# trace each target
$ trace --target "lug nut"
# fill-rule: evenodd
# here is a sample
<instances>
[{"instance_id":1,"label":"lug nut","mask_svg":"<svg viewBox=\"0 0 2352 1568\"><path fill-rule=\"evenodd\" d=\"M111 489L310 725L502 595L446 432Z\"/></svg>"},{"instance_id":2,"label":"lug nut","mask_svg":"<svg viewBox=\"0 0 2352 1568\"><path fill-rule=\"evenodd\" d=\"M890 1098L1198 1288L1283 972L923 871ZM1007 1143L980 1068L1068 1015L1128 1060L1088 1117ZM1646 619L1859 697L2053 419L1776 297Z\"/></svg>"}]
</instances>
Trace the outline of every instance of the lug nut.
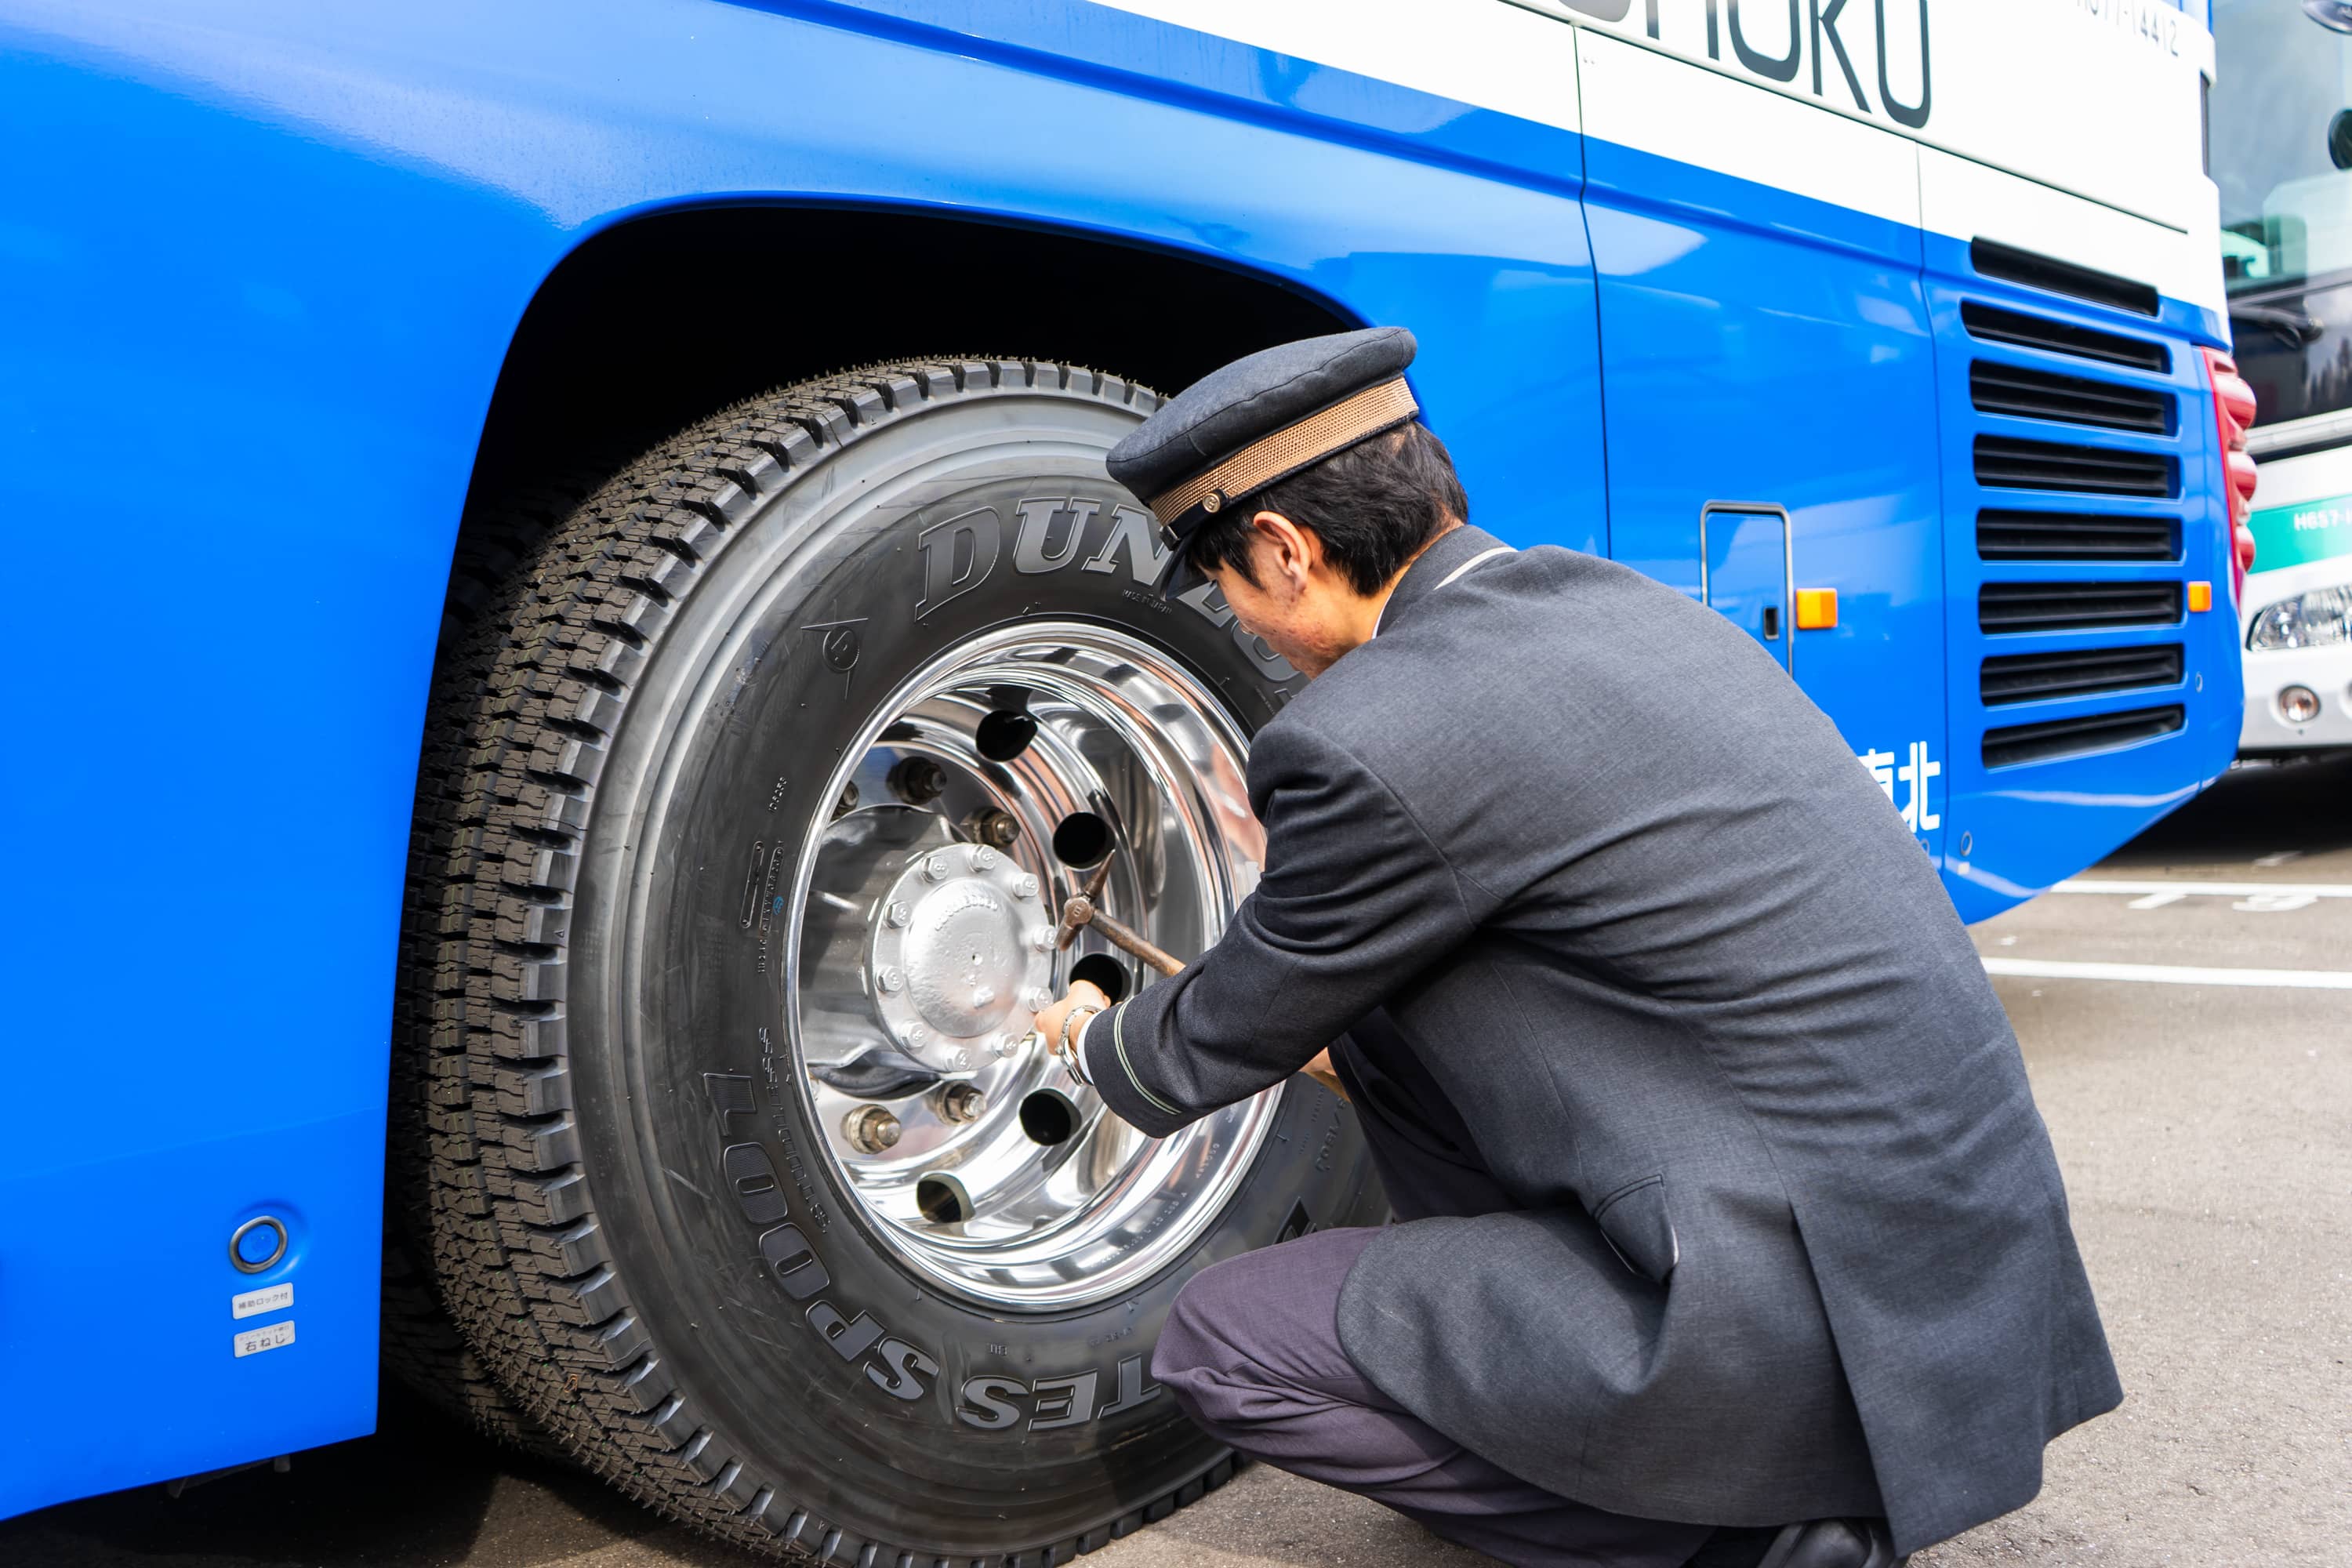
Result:
<instances>
[{"instance_id":1,"label":"lug nut","mask_svg":"<svg viewBox=\"0 0 2352 1568\"><path fill-rule=\"evenodd\" d=\"M1054 948L1056 932L1053 925L1041 925L1031 928L1028 936L1029 944L1037 952L1051 952Z\"/></svg>"},{"instance_id":2,"label":"lug nut","mask_svg":"<svg viewBox=\"0 0 2352 1568\"><path fill-rule=\"evenodd\" d=\"M908 1025L903 1034L904 1043L910 1047L920 1047L928 1038L928 1031L919 1024Z\"/></svg>"},{"instance_id":3,"label":"lug nut","mask_svg":"<svg viewBox=\"0 0 2352 1568\"><path fill-rule=\"evenodd\" d=\"M987 1101L983 1091L966 1082L948 1085L940 1093L940 1110L943 1119L951 1122L962 1123L975 1121L985 1111Z\"/></svg>"},{"instance_id":4,"label":"lug nut","mask_svg":"<svg viewBox=\"0 0 2352 1568\"><path fill-rule=\"evenodd\" d=\"M1015 879L1013 885L1013 891L1016 899L1025 900L1034 899L1039 891L1039 881L1034 875L1023 874Z\"/></svg>"},{"instance_id":5,"label":"lug nut","mask_svg":"<svg viewBox=\"0 0 2352 1568\"><path fill-rule=\"evenodd\" d=\"M974 847L971 853L970 863L972 870L976 872L985 872L992 869L997 865L999 858L993 850L983 846Z\"/></svg>"},{"instance_id":6,"label":"lug nut","mask_svg":"<svg viewBox=\"0 0 2352 1568\"><path fill-rule=\"evenodd\" d=\"M903 972L896 967L885 967L877 977L879 988L884 994L894 994L901 990L905 982Z\"/></svg>"},{"instance_id":7,"label":"lug nut","mask_svg":"<svg viewBox=\"0 0 2352 1568\"><path fill-rule=\"evenodd\" d=\"M833 815L836 818L856 809L860 800L860 792L857 784L853 781L845 785L837 800Z\"/></svg>"},{"instance_id":8,"label":"lug nut","mask_svg":"<svg viewBox=\"0 0 2352 1568\"><path fill-rule=\"evenodd\" d=\"M1054 999L1054 993L1048 987L1039 986L1032 988L1025 993L1024 1000L1033 1012L1040 1012L1051 1005Z\"/></svg>"},{"instance_id":9,"label":"lug nut","mask_svg":"<svg viewBox=\"0 0 2352 1568\"><path fill-rule=\"evenodd\" d=\"M922 756L908 756L892 766L887 777L888 787L901 799L910 805L922 805L939 798L945 792L949 780L945 770L936 760Z\"/></svg>"},{"instance_id":10,"label":"lug nut","mask_svg":"<svg viewBox=\"0 0 2352 1568\"><path fill-rule=\"evenodd\" d=\"M924 863L923 871L926 879L935 883L943 881L951 874L952 868L944 852L931 855Z\"/></svg>"},{"instance_id":11,"label":"lug nut","mask_svg":"<svg viewBox=\"0 0 2352 1568\"><path fill-rule=\"evenodd\" d=\"M898 1118L880 1106L865 1106L850 1112L845 1119L844 1133L849 1142L863 1152L873 1154L887 1152L899 1141L902 1130Z\"/></svg>"},{"instance_id":12,"label":"lug nut","mask_svg":"<svg viewBox=\"0 0 2352 1568\"><path fill-rule=\"evenodd\" d=\"M907 906L901 901L893 901L888 906L886 916L888 924L895 928L904 928L909 923L910 915Z\"/></svg>"},{"instance_id":13,"label":"lug nut","mask_svg":"<svg viewBox=\"0 0 2352 1568\"><path fill-rule=\"evenodd\" d=\"M964 819L962 826L970 838L978 844L999 849L1008 848L1020 838L1022 828L1019 820L1009 813L992 807L981 807Z\"/></svg>"}]
</instances>

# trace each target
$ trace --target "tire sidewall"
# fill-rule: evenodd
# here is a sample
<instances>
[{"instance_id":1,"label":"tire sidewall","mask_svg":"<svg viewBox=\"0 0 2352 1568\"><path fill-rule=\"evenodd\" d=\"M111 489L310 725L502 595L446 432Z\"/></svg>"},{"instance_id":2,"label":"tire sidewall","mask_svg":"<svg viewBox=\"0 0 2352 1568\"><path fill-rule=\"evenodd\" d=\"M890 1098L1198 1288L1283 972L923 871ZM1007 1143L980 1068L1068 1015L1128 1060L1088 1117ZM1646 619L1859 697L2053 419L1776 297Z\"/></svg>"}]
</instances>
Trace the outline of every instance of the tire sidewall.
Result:
<instances>
[{"instance_id":1,"label":"tire sidewall","mask_svg":"<svg viewBox=\"0 0 2352 1568\"><path fill-rule=\"evenodd\" d=\"M576 1118L598 1228L633 1312L702 1421L782 1491L852 1529L967 1553L1063 1538L1182 1486L1223 1458L1149 1378L1150 1356L1178 1289L1199 1268L1307 1229L1364 1219L1370 1169L1352 1121L1322 1089L1295 1079L1235 1194L1182 1258L1127 1295L1057 1312L991 1312L916 1276L879 1244L814 1127L790 1037L787 922L804 840L837 765L886 695L952 645L1034 617L1097 622L1146 639L1176 657L1248 731L1276 713L1301 679L1203 593L1167 601L1152 590L1156 530L1145 510L1104 477L1100 454L1139 419L1117 385L965 391L871 423L816 462L800 466L726 537L655 634L593 792L569 937L566 1008Z\"/></svg>"}]
</instances>

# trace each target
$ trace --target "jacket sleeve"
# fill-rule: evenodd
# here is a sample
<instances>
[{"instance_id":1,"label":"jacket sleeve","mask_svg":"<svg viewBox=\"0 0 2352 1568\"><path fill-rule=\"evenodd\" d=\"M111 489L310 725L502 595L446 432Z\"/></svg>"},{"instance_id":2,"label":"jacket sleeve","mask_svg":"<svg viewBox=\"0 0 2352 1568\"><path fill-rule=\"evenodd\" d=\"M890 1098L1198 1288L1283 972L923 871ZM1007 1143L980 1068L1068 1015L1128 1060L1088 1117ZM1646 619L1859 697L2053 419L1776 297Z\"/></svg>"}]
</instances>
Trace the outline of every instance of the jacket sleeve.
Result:
<instances>
[{"instance_id":1,"label":"jacket sleeve","mask_svg":"<svg viewBox=\"0 0 2352 1568\"><path fill-rule=\"evenodd\" d=\"M1160 1137L1207 1113L1253 1095L1298 1070L1350 1026L1465 940L1491 905L1480 889L1460 879L1390 786L1341 746L1301 723L1278 721L1262 733L1251 757L1252 800L1268 835L1265 875L1215 945L1180 973L1153 983L1090 1023L1083 1046L1090 1076L1113 1111L1148 1133Z\"/></svg>"}]
</instances>

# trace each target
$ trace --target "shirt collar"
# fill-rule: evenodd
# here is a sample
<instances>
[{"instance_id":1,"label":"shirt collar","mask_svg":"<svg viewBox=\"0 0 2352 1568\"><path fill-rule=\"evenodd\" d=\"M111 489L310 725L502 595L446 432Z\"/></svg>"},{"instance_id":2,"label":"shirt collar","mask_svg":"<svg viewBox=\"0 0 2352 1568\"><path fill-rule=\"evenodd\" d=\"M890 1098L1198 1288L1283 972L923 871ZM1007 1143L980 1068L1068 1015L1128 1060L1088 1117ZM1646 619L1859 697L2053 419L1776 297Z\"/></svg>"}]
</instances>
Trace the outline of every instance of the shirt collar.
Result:
<instances>
[{"instance_id":1,"label":"shirt collar","mask_svg":"<svg viewBox=\"0 0 2352 1568\"><path fill-rule=\"evenodd\" d=\"M1414 605L1493 555L1511 552L1510 548L1488 532L1466 524L1450 530L1407 566L1377 616L1372 636L1378 637L1391 616L1410 611Z\"/></svg>"}]
</instances>

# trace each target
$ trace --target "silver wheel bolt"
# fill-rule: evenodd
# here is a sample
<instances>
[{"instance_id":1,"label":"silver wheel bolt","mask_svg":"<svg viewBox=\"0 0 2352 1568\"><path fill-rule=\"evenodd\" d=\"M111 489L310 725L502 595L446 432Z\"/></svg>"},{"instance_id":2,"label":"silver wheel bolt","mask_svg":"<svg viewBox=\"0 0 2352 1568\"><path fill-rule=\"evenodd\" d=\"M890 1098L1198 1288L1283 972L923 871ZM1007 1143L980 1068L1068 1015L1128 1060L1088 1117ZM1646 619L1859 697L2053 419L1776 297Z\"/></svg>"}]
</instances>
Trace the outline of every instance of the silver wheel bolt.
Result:
<instances>
[{"instance_id":1,"label":"silver wheel bolt","mask_svg":"<svg viewBox=\"0 0 2352 1568\"><path fill-rule=\"evenodd\" d=\"M1034 875L1023 874L1013 883L1013 890L1016 899L1026 900L1035 898L1039 890L1038 879Z\"/></svg>"},{"instance_id":2,"label":"silver wheel bolt","mask_svg":"<svg viewBox=\"0 0 2352 1568\"><path fill-rule=\"evenodd\" d=\"M1054 994L1048 987L1037 986L1025 993L1024 1001L1033 1012L1042 1011L1053 1002Z\"/></svg>"},{"instance_id":3,"label":"silver wheel bolt","mask_svg":"<svg viewBox=\"0 0 2352 1568\"><path fill-rule=\"evenodd\" d=\"M902 971L895 967L887 967L881 971L877 977L877 983L882 993L896 994L904 985L904 975Z\"/></svg>"},{"instance_id":4,"label":"silver wheel bolt","mask_svg":"<svg viewBox=\"0 0 2352 1568\"><path fill-rule=\"evenodd\" d=\"M951 1122L968 1122L975 1120L984 1113L987 1102L985 1093L971 1084L958 1083L947 1086L940 1094L940 1108L943 1119Z\"/></svg>"},{"instance_id":5,"label":"silver wheel bolt","mask_svg":"<svg viewBox=\"0 0 2352 1568\"><path fill-rule=\"evenodd\" d=\"M1056 929L1050 925L1041 925L1031 929L1029 935L1030 945L1038 952L1051 952L1054 946Z\"/></svg>"},{"instance_id":6,"label":"silver wheel bolt","mask_svg":"<svg viewBox=\"0 0 2352 1568\"><path fill-rule=\"evenodd\" d=\"M998 857L993 850L984 847L977 847L972 851L970 858L971 868L977 872L984 872L993 868L998 861Z\"/></svg>"},{"instance_id":7,"label":"silver wheel bolt","mask_svg":"<svg viewBox=\"0 0 2352 1568\"><path fill-rule=\"evenodd\" d=\"M927 859L924 868L924 876L929 881L939 882L945 880L951 873L952 868L945 853L935 854Z\"/></svg>"},{"instance_id":8,"label":"silver wheel bolt","mask_svg":"<svg viewBox=\"0 0 2352 1568\"><path fill-rule=\"evenodd\" d=\"M904 1041L909 1047L919 1047L927 1040L928 1033L922 1025L908 1025L904 1033Z\"/></svg>"},{"instance_id":9,"label":"silver wheel bolt","mask_svg":"<svg viewBox=\"0 0 2352 1568\"><path fill-rule=\"evenodd\" d=\"M866 1106L849 1112L844 1121L844 1135L853 1146L866 1153L880 1153L894 1146L899 1140L902 1129L898 1121L891 1112L878 1106Z\"/></svg>"},{"instance_id":10,"label":"silver wheel bolt","mask_svg":"<svg viewBox=\"0 0 2352 1568\"><path fill-rule=\"evenodd\" d=\"M887 924L895 928L904 928L909 923L910 914L906 905L899 901L894 901L889 904L887 912Z\"/></svg>"}]
</instances>

